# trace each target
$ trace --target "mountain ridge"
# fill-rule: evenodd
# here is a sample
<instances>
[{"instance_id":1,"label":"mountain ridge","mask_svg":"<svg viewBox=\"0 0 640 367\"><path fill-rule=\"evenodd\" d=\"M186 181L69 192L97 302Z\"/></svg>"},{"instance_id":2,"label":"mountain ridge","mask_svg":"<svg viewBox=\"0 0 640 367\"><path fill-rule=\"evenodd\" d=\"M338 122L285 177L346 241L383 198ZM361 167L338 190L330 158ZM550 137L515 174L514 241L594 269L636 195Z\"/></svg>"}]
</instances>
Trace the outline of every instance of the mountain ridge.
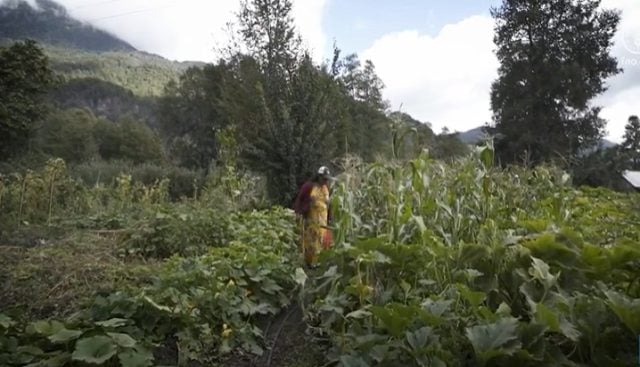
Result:
<instances>
[{"instance_id":1,"label":"mountain ridge","mask_svg":"<svg viewBox=\"0 0 640 367\"><path fill-rule=\"evenodd\" d=\"M165 87L169 82L177 80L182 73L190 67L205 64L198 62L181 62L169 60L159 55L139 50L118 37L98 28L75 19L68 12L65 7L51 0L35 0L35 6L24 0L0 0L0 46L26 39L35 39L49 58L52 69L67 81L75 79L98 79L130 90L138 97L162 96Z\"/></svg>"},{"instance_id":2,"label":"mountain ridge","mask_svg":"<svg viewBox=\"0 0 640 367\"><path fill-rule=\"evenodd\" d=\"M36 7L23 0L3 0L0 4L0 38L7 39L22 39L29 38L39 42L55 46L72 48L90 51L102 52L107 51L139 51L127 42L105 31L71 17L65 7L51 0L35 0Z\"/></svg>"},{"instance_id":3,"label":"mountain ridge","mask_svg":"<svg viewBox=\"0 0 640 367\"><path fill-rule=\"evenodd\" d=\"M458 132L458 138L466 144L471 145L475 145L482 141L485 136L488 137L488 135L485 131L486 126L478 126L478 127L468 130L462 132ZM602 149L608 149L617 146L618 144L607 139L602 138L599 145L595 150Z\"/></svg>"}]
</instances>

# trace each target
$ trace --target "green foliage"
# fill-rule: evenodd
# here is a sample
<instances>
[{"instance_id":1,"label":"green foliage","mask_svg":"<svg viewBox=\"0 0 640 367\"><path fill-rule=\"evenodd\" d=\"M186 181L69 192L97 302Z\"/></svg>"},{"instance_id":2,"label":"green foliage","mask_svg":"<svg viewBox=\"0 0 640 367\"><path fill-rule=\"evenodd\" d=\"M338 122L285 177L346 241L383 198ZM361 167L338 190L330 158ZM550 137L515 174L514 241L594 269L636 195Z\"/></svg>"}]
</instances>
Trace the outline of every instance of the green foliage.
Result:
<instances>
[{"instance_id":1,"label":"green foliage","mask_svg":"<svg viewBox=\"0 0 640 367\"><path fill-rule=\"evenodd\" d=\"M100 156L106 160L130 160L135 163L156 162L161 162L164 158L163 148L159 138L147 125L142 122L133 119L125 118L115 124L109 121L103 120L97 120L94 130L94 138L96 142Z\"/></svg>"},{"instance_id":2,"label":"green foliage","mask_svg":"<svg viewBox=\"0 0 640 367\"><path fill-rule=\"evenodd\" d=\"M233 242L240 242L247 245L267 248L269 243L294 243L294 236L293 220L287 212L281 211L242 213L229 213L219 209L184 207L179 210L173 209L158 212L152 218L145 218L130 227L123 239L123 248L126 255L161 258L166 258L176 255L187 257L206 253L210 247L224 247Z\"/></svg>"},{"instance_id":3,"label":"green foliage","mask_svg":"<svg viewBox=\"0 0 640 367\"><path fill-rule=\"evenodd\" d=\"M299 185L313 169L330 160L336 141L331 138L338 112L331 104L339 96L337 86L326 72L317 69L312 63L310 57L305 57L293 66L292 79L271 80L272 83L286 83L282 94L278 94L269 83L269 76L257 74L260 66L248 61L243 61L238 67L237 84L229 90L239 94L238 98L229 101L227 108L232 112L232 121L238 126L239 140L244 158L253 169L264 174L268 180L269 196L277 203L289 205Z\"/></svg>"},{"instance_id":4,"label":"green foliage","mask_svg":"<svg viewBox=\"0 0 640 367\"><path fill-rule=\"evenodd\" d=\"M554 160L569 160L584 149L593 147L603 135L605 121L599 117L600 109L589 102L605 91L605 79L620 72L617 62L610 52L620 17L617 11L600 9L601 1L548 0L533 2L522 0L504 0L499 7L492 10L492 14L496 21L496 34L494 40L497 47L497 55L500 62L499 75L492 88L492 107L498 138L497 151L503 164L521 162L537 164Z\"/></svg>"},{"instance_id":5,"label":"green foliage","mask_svg":"<svg viewBox=\"0 0 640 367\"><path fill-rule=\"evenodd\" d=\"M87 320L68 321L64 323L57 321L39 321L25 325L21 325L2 315L8 322L0 327L0 362L7 366L43 365L48 366L63 366L71 363L84 362L94 365L101 365L118 359L123 367L150 366L153 356L146 347L124 332L114 332L115 330L122 331L133 330L125 325L111 326L102 323L94 323Z\"/></svg>"},{"instance_id":6,"label":"green foliage","mask_svg":"<svg viewBox=\"0 0 640 367\"><path fill-rule=\"evenodd\" d=\"M228 221L224 242L210 243L200 251L201 255L187 258L173 257L144 276L153 278L150 282L129 287L123 286L117 291L98 296L87 310L61 321L52 320L29 323L18 322L0 313L0 361L3 365L18 366L56 360L62 362L77 361L103 365L152 366L153 356L149 349L155 344L178 349L177 365L183 365L191 360L210 361L237 348L259 355L264 349L260 342L263 332L257 325L260 318L275 315L291 303L297 286L293 275L298 262L293 227L293 215L289 210L275 209L267 212L235 213ZM210 223L202 227L188 225L192 217L183 221L183 226L171 229L176 233L164 229L164 236L177 239L181 236L192 241L211 230ZM132 225L131 232L135 233L140 228Z\"/></svg>"},{"instance_id":7,"label":"green foliage","mask_svg":"<svg viewBox=\"0 0 640 367\"><path fill-rule=\"evenodd\" d=\"M160 129L168 142L169 148L176 163L182 166L193 168L208 169L212 162L217 161L218 149L216 138L216 133L228 124L228 118L221 107L224 82L229 73L227 65L208 65L202 68L192 67L180 76L178 83L169 83L165 90L165 94L160 101L159 116Z\"/></svg>"},{"instance_id":8,"label":"green foliage","mask_svg":"<svg viewBox=\"0 0 640 367\"><path fill-rule=\"evenodd\" d=\"M61 109L78 108L85 108L91 110L95 115L100 116L112 121L118 121L122 116L129 115L136 119L144 121L151 126L157 126L157 100L153 97L143 97L135 95L132 91L121 86L93 77L87 77L67 80L58 84L49 94L52 103Z\"/></svg>"},{"instance_id":9,"label":"green foliage","mask_svg":"<svg viewBox=\"0 0 640 367\"><path fill-rule=\"evenodd\" d=\"M97 148L94 138L94 129L96 121L95 117L89 112L85 110L75 109L61 111L56 111L48 116L42 126L38 131L36 137L35 148L40 150L45 154L49 156L62 158L67 162L72 164L85 161L97 155Z\"/></svg>"},{"instance_id":10,"label":"green foliage","mask_svg":"<svg viewBox=\"0 0 640 367\"><path fill-rule=\"evenodd\" d=\"M61 158L71 164L85 163L100 158L104 160L126 160L138 165L143 163L156 164L165 162L165 156L162 144L157 134L141 121L126 117L116 123L103 119L98 119L88 110L80 109L54 110L46 117L31 143L33 151L45 157Z\"/></svg>"},{"instance_id":11,"label":"green foliage","mask_svg":"<svg viewBox=\"0 0 640 367\"><path fill-rule=\"evenodd\" d=\"M44 50L51 61L51 68L66 80L86 78L94 78L123 87L133 92L136 96L143 97L160 96L169 82L177 80L180 73L191 67L194 63L182 63L172 62L161 57L141 52L106 51L98 53L74 49L63 48L54 46L44 46Z\"/></svg>"},{"instance_id":12,"label":"green foliage","mask_svg":"<svg viewBox=\"0 0 640 367\"><path fill-rule=\"evenodd\" d=\"M17 42L8 47L0 47L0 160L6 159L23 150L33 133L36 124L45 114L44 96L53 81L53 77L47 58L35 42L29 40L22 42Z\"/></svg>"},{"instance_id":13,"label":"green foliage","mask_svg":"<svg viewBox=\"0 0 640 367\"><path fill-rule=\"evenodd\" d=\"M38 171L29 170L22 174L18 173L0 177L0 215L5 223L14 225L18 224L59 222L88 215L114 215L118 213L126 213L141 212L155 205L168 202L168 181L164 178L145 186L140 182L132 182L131 175L119 174L114 182L105 184L96 181L94 187L89 187L69 175L64 161L60 159L50 159L45 167Z\"/></svg>"},{"instance_id":14,"label":"green foliage","mask_svg":"<svg viewBox=\"0 0 640 367\"><path fill-rule=\"evenodd\" d=\"M627 124L625 128L624 140L621 146L625 168L625 169L636 170L640 170L640 119L636 115L630 116Z\"/></svg>"},{"instance_id":15,"label":"green foliage","mask_svg":"<svg viewBox=\"0 0 640 367\"><path fill-rule=\"evenodd\" d=\"M324 274L305 283L305 306L310 322L333 343L328 359L341 365L441 365L524 366L579 364L603 366L632 364L636 357L637 299L640 295L636 269L632 267L640 257L632 243L637 243L639 233L636 226L621 218L638 219L632 208L638 203L636 195L620 195L605 190L577 191L569 186L569 176L561 171L544 167L533 170L515 169L503 172L494 168L493 149L484 146L474 156L445 165L423 157L404 163L346 166L333 195L335 249L323 254Z\"/></svg>"}]
</instances>

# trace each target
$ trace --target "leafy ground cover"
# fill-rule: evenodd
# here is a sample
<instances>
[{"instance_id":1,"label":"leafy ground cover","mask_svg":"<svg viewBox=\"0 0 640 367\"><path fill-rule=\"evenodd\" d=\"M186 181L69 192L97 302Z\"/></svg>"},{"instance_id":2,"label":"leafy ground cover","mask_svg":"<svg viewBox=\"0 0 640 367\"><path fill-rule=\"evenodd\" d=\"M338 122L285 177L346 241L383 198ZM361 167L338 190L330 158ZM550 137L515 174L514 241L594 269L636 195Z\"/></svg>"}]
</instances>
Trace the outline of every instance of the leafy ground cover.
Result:
<instances>
[{"instance_id":1,"label":"leafy ground cover","mask_svg":"<svg viewBox=\"0 0 640 367\"><path fill-rule=\"evenodd\" d=\"M10 229L3 228L0 281L3 297L0 301L0 366L63 366L67 365L144 366L156 365L287 366L627 366L636 362L640 318L639 247L640 199L638 195L572 187L569 176L551 167L503 170L493 167L493 152L487 147L471 157L447 165L424 156L408 162L366 165L354 160L343 161L342 174L333 194L335 248L322 254L322 269L309 273L300 268L295 219L290 211L278 208L261 211L216 208L194 200L174 204L163 198L163 186L130 188L125 180L113 188L101 188L103 201L81 199L91 205L71 206L59 187L76 187L70 181L61 186L29 184L35 188L55 187L46 196L29 195L11 180L3 194L5 208L26 216ZM100 201L107 210L99 214Z\"/></svg>"},{"instance_id":2,"label":"leafy ground cover","mask_svg":"<svg viewBox=\"0 0 640 367\"><path fill-rule=\"evenodd\" d=\"M570 176L550 168L504 171L492 167L492 151L486 148L474 159L461 162L453 169L424 157L405 164L354 167L343 179L336 195L338 237L343 244L324 256L325 273L307 286L309 319L332 342L331 361L346 366L394 365L437 366L579 366L629 366L637 361L636 340L640 318L639 297L638 195L613 193L605 190L577 190L569 185Z\"/></svg>"}]
</instances>

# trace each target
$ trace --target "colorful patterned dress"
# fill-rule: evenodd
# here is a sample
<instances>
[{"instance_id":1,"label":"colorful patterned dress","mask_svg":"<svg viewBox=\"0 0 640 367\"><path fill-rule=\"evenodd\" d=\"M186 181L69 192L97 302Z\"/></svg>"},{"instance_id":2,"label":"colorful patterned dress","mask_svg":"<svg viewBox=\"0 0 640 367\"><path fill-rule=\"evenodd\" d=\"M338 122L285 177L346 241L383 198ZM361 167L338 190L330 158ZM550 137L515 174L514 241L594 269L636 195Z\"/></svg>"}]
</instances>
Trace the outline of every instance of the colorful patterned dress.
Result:
<instances>
[{"instance_id":1,"label":"colorful patterned dress","mask_svg":"<svg viewBox=\"0 0 640 367\"><path fill-rule=\"evenodd\" d=\"M329 191L327 185L314 184L310 194L311 201L309 209L303 220L302 239L302 248L306 265L313 266L317 265L318 256L322 248L322 239L324 238L328 220Z\"/></svg>"}]
</instances>

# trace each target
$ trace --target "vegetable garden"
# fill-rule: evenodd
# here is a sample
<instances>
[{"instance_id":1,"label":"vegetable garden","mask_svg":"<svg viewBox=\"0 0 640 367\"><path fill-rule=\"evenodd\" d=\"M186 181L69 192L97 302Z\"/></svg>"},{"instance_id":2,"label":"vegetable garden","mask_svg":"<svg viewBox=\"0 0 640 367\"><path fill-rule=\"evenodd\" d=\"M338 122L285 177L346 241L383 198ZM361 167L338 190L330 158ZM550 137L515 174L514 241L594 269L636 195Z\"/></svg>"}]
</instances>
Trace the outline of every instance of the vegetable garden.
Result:
<instances>
[{"instance_id":1,"label":"vegetable garden","mask_svg":"<svg viewBox=\"0 0 640 367\"><path fill-rule=\"evenodd\" d=\"M334 247L322 253L320 270L303 271L298 251L295 219L291 211L280 208L257 210L233 200L232 192L250 189L249 183L213 186L197 197L170 203L165 182L135 188L123 176L114 187L86 187L69 178L61 161L52 162L46 170L1 179L0 206L2 220L0 290L4 296L0 301L0 366L25 366L280 365L293 366L629 366L637 363L637 337L640 333L640 196L603 190L573 188L568 175L552 167L501 169L493 166L493 150L487 146L469 157L448 164L430 159L426 154L409 162L365 164L354 158L338 162L342 173L333 191ZM304 328L297 341L301 344L287 360L272 355L283 337L282 327L295 309ZM226 192L231 199L220 205L217 199Z\"/></svg>"}]
</instances>

